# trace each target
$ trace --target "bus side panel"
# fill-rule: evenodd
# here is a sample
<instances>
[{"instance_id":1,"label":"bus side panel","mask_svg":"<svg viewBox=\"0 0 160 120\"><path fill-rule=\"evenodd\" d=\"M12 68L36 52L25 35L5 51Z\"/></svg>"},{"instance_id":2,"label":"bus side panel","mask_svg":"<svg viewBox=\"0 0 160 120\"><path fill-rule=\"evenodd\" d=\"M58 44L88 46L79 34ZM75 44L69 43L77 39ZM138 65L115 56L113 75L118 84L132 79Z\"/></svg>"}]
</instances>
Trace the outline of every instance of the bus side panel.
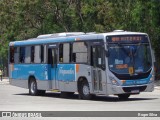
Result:
<instances>
[{"instance_id":1,"label":"bus side panel","mask_svg":"<svg viewBox=\"0 0 160 120\"><path fill-rule=\"evenodd\" d=\"M50 80L37 80L37 88L40 90L51 90L52 88L52 81Z\"/></svg>"},{"instance_id":2,"label":"bus side panel","mask_svg":"<svg viewBox=\"0 0 160 120\"><path fill-rule=\"evenodd\" d=\"M92 87L91 74L91 67L87 65L81 64L58 64L57 67L56 73L57 73L56 77L57 87L55 87L61 91L71 92L75 92L79 91L77 89L77 82L80 77L85 77L87 80L89 84L90 88L91 92L92 91ZM55 80L51 81L54 82L54 81ZM51 89L56 89L54 88L53 88Z\"/></svg>"},{"instance_id":3,"label":"bus side panel","mask_svg":"<svg viewBox=\"0 0 160 120\"><path fill-rule=\"evenodd\" d=\"M96 75L101 75L99 76L101 78L98 78L98 76L97 76L95 77L99 80L95 81L94 78L95 80L93 73L94 75L94 70L93 66L81 64L79 64L79 70L75 70L77 71L76 73L76 77L77 81L80 77L85 77L87 80L89 84L90 92L90 93L95 94L106 95L106 72L99 68L98 68L97 72L100 72L98 73L100 74L96 73L98 74ZM95 82L98 82L97 88L98 87L96 91L94 87ZM100 83L101 85L99 85ZM101 88L99 87L101 86Z\"/></svg>"},{"instance_id":4,"label":"bus side panel","mask_svg":"<svg viewBox=\"0 0 160 120\"><path fill-rule=\"evenodd\" d=\"M21 80L11 79L10 77L9 81L11 85L23 88L27 88L28 90L28 81L26 80Z\"/></svg>"},{"instance_id":5,"label":"bus side panel","mask_svg":"<svg viewBox=\"0 0 160 120\"><path fill-rule=\"evenodd\" d=\"M77 90L76 86L77 86L76 82L72 82L62 81L58 81L59 87L58 89L61 91L68 92L77 92Z\"/></svg>"},{"instance_id":6,"label":"bus side panel","mask_svg":"<svg viewBox=\"0 0 160 120\"><path fill-rule=\"evenodd\" d=\"M56 89L57 87L60 91L75 92L77 91L77 88L75 76L76 76L75 71L75 64L59 64L57 65L56 76L57 76L56 79L57 84Z\"/></svg>"},{"instance_id":7,"label":"bus side panel","mask_svg":"<svg viewBox=\"0 0 160 120\"><path fill-rule=\"evenodd\" d=\"M92 77L92 70L91 72L92 68L90 65L81 64L77 64L76 71L76 80L77 82L79 78L82 77L86 78L87 81L89 85L90 91L90 93L93 93L93 83L91 75Z\"/></svg>"},{"instance_id":8,"label":"bus side panel","mask_svg":"<svg viewBox=\"0 0 160 120\"><path fill-rule=\"evenodd\" d=\"M19 87L28 88L28 80L30 76L32 76L36 79L37 83L37 87L38 89L47 90L51 88L51 86L50 82L51 82L48 76L49 76L48 67L48 65L42 64L15 64L14 66L10 65L10 82L11 84Z\"/></svg>"}]
</instances>

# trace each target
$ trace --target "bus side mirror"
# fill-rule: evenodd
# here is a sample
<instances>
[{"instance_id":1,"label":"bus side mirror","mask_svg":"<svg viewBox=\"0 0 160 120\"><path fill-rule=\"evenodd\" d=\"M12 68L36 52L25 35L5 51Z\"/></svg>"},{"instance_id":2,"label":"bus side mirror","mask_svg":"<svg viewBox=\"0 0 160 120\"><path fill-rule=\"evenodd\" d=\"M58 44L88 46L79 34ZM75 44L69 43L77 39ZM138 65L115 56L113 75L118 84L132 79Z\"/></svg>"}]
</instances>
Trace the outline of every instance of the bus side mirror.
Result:
<instances>
[{"instance_id":1,"label":"bus side mirror","mask_svg":"<svg viewBox=\"0 0 160 120\"><path fill-rule=\"evenodd\" d=\"M107 50L105 51L106 57L109 57L110 55L109 51Z\"/></svg>"}]
</instances>

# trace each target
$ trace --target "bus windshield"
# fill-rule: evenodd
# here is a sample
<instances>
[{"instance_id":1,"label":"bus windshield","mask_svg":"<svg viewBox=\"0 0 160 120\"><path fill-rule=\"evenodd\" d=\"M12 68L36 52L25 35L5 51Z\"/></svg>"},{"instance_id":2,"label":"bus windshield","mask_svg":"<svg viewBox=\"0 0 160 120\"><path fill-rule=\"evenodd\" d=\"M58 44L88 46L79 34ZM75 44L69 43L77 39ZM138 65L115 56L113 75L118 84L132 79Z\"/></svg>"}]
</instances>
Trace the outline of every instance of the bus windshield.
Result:
<instances>
[{"instance_id":1,"label":"bus windshield","mask_svg":"<svg viewBox=\"0 0 160 120\"><path fill-rule=\"evenodd\" d=\"M152 65L151 52L150 48L149 43L133 44L117 44L113 43L115 44L110 44L108 45L109 55L108 59L109 67L110 70L118 74L130 74L129 71L130 71L129 68L131 67L133 68L133 72L134 74L145 73L150 70L150 69Z\"/></svg>"}]
</instances>

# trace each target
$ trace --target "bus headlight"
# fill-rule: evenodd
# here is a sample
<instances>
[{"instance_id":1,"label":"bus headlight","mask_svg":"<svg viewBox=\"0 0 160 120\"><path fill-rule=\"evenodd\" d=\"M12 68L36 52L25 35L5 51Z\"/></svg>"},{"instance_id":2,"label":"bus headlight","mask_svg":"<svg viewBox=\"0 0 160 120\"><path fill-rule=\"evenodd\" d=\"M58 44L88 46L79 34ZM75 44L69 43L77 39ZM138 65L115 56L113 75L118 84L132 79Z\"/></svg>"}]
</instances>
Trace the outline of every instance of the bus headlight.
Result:
<instances>
[{"instance_id":1,"label":"bus headlight","mask_svg":"<svg viewBox=\"0 0 160 120\"><path fill-rule=\"evenodd\" d=\"M152 75L150 79L149 83L153 83L154 81L154 75Z\"/></svg>"},{"instance_id":2,"label":"bus headlight","mask_svg":"<svg viewBox=\"0 0 160 120\"><path fill-rule=\"evenodd\" d=\"M119 84L115 78L110 76L109 77L109 78L111 81L113 85L117 85L118 87Z\"/></svg>"}]
</instances>

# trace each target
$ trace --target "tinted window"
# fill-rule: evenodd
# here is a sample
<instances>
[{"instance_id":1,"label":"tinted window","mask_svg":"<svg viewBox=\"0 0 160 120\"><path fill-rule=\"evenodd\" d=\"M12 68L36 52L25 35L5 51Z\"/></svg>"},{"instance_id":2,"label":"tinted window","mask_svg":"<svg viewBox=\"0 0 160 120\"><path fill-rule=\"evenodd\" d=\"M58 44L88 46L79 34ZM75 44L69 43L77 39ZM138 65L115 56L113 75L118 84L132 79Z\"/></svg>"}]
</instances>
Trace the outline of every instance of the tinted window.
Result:
<instances>
[{"instance_id":1,"label":"tinted window","mask_svg":"<svg viewBox=\"0 0 160 120\"><path fill-rule=\"evenodd\" d=\"M19 59L20 63L24 63L25 55L25 47L20 47L20 55Z\"/></svg>"},{"instance_id":2,"label":"tinted window","mask_svg":"<svg viewBox=\"0 0 160 120\"><path fill-rule=\"evenodd\" d=\"M70 61L70 49L71 45L68 43L63 43L65 44L60 44L59 49L59 62L64 63L69 63Z\"/></svg>"}]
</instances>

